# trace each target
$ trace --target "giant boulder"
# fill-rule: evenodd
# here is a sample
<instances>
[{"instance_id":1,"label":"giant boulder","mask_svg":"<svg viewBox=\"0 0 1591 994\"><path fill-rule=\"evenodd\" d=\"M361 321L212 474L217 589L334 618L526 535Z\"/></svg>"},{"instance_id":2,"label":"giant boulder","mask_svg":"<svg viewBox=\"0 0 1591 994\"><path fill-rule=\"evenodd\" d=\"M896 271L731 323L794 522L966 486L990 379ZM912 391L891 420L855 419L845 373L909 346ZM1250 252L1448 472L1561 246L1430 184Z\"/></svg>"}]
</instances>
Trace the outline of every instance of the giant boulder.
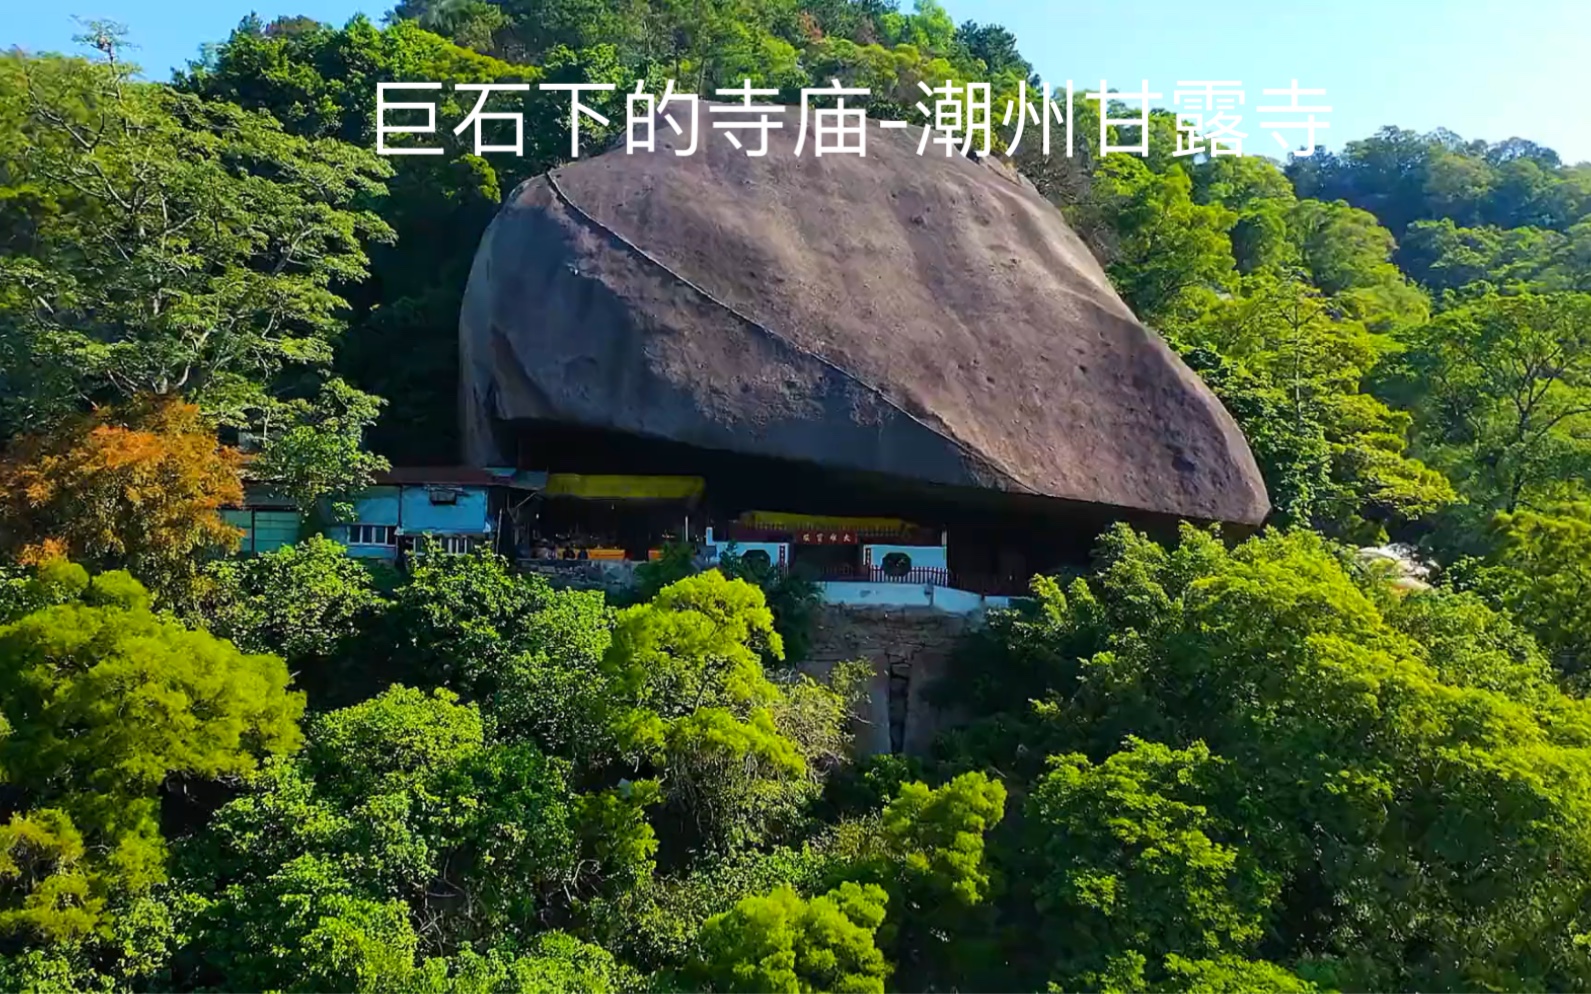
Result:
<instances>
[{"instance_id":1,"label":"giant boulder","mask_svg":"<svg viewBox=\"0 0 1591 994\"><path fill-rule=\"evenodd\" d=\"M731 148L703 106L700 141L690 156L661 123L655 152L610 150L529 180L517 188L483 237L461 312L462 401L467 457L477 466L503 461L501 424L523 419L550 420L716 449L894 476L915 483L972 486L1200 520L1256 524L1269 507L1257 466L1236 424L1212 393L1115 295L1103 271L1057 211L1016 174L990 161L917 151L918 136L869 124L866 155L814 155L812 132L798 157L795 108L759 158Z\"/></svg>"}]
</instances>

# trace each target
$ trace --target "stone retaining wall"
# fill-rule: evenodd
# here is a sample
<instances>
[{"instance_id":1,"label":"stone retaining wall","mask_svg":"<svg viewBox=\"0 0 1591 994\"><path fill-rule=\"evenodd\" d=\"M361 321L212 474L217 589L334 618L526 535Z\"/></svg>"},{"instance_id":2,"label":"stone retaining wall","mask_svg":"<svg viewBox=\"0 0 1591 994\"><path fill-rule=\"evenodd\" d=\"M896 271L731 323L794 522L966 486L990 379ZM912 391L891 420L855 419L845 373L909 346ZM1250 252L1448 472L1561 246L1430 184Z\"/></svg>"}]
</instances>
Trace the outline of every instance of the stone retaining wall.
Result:
<instances>
[{"instance_id":1,"label":"stone retaining wall","mask_svg":"<svg viewBox=\"0 0 1591 994\"><path fill-rule=\"evenodd\" d=\"M835 663L862 658L872 663L874 674L867 701L856 716L856 747L860 754L896 753L925 754L937 731L954 717L932 710L924 696L929 685L946 674L953 649L963 633L976 623L971 617L925 608L889 608L825 605L817 616L811 653L800 668L816 678L824 678Z\"/></svg>"}]
</instances>

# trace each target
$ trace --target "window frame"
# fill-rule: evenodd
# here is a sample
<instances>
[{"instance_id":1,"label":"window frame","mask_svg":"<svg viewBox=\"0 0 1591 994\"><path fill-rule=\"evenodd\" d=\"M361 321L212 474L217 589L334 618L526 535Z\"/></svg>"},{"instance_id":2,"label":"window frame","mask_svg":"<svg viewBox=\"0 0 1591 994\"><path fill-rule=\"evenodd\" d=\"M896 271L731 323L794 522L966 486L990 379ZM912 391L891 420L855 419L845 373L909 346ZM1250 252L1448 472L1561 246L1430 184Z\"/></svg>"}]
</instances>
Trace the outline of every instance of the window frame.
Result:
<instances>
[{"instance_id":1,"label":"window frame","mask_svg":"<svg viewBox=\"0 0 1591 994\"><path fill-rule=\"evenodd\" d=\"M349 544L354 545L395 548L397 544L396 526L391 525L364 523L356 523L348 526ZM365 540L367 536L372 539L384 536L384 540Z\"/></svg>"},{"instance_id":2,"label":"window frame","mask_svg":"<svg viewBox=\"0 0 1591 994\"><path fill-rule=\"evenodd\" d=\"M403 548L406 553L416 555L422 554L422 547L428 538L437 544L439 553L445 555L466 555L473 551L481 537L468 533L453 533L419 532L403 536Z\"/></svg>"}]
</instances>

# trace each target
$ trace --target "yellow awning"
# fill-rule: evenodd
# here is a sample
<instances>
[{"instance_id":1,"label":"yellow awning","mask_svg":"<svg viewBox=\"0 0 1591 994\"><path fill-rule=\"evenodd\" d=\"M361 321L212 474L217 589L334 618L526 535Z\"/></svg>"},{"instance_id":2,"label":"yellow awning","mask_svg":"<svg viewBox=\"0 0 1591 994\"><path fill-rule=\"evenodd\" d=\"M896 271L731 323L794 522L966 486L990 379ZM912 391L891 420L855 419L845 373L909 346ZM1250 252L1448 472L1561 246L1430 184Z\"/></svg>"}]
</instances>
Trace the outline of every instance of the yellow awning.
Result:
<instances>
[{"instance_id":1,"label":"yellow awning","mask_svg":"<svg viewBox=\"0 0 1591 994\"><path fill-rule=\"evenodd\" d=\"M751 511L741 515L740 522L749 527L780 531L810 529L892 533L913 530L916 526L903 520L883 517L855 517L819 516L794 513Z\"/></svg>"},{"instance_id":2,"label":"yellow awning","mask_svg":"<svg viewBox=\"0 0 1591 994\"><path fill-rule=\"evenodd\" d=\"M684 500L700 497L706 486L701 477L562 474L549 474L544 492L548 495L596 499L661 499Z\"/></svg>"}]
</instances>

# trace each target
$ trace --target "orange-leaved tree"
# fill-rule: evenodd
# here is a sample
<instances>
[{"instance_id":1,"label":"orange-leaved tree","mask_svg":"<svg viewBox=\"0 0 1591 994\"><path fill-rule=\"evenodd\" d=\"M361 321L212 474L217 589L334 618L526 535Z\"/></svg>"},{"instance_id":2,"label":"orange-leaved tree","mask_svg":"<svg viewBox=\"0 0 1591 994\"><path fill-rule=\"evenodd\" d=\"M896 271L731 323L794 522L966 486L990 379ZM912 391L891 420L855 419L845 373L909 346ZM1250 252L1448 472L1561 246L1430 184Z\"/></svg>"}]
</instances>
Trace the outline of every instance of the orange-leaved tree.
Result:
<instances>
[{"instance_id":1,"label":"orange-leaved tree","mask_svg":"<svg viewBox=\"0 0 1591 994\"><path fill-rule=\"evenodd\" d=\"M183 596L195 576L197 561L206 551L234 549L240 534L222 520L218 510L243 498L239 472L245 456L219 442L214 428L194 405L170 398L144 398L120 408L105 408L66 421L52 431L17 437L0 460L0 541L8 553L24 564L63 555L101 569L125 568L143 580L163 599Z\"/></svg>"}]
</instances>

